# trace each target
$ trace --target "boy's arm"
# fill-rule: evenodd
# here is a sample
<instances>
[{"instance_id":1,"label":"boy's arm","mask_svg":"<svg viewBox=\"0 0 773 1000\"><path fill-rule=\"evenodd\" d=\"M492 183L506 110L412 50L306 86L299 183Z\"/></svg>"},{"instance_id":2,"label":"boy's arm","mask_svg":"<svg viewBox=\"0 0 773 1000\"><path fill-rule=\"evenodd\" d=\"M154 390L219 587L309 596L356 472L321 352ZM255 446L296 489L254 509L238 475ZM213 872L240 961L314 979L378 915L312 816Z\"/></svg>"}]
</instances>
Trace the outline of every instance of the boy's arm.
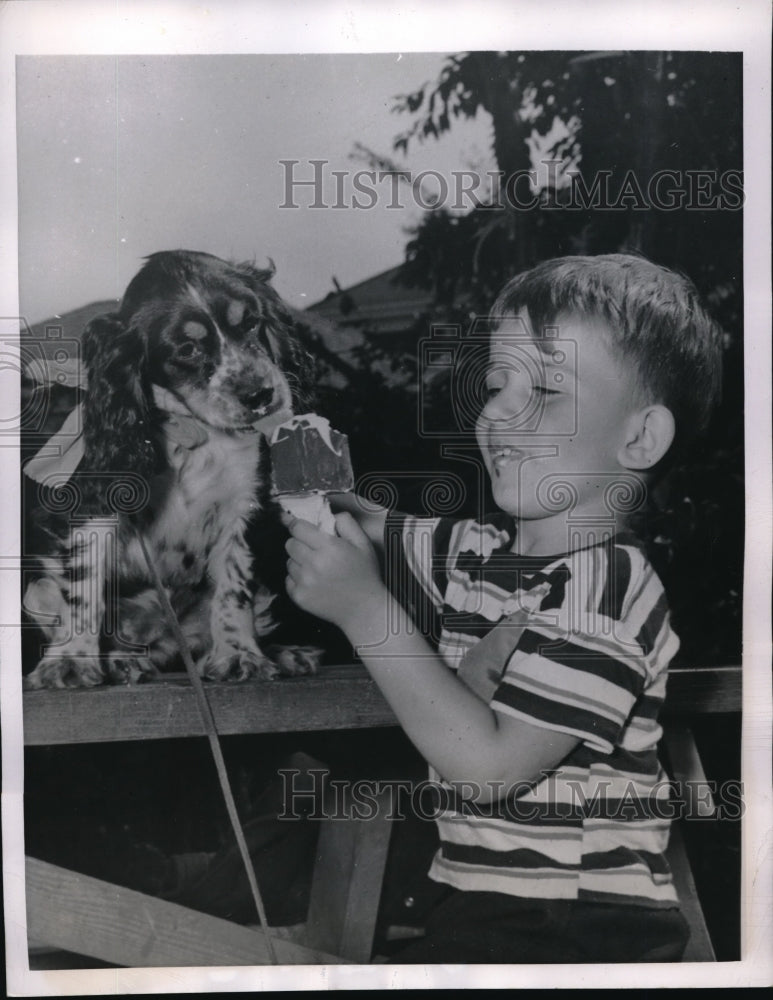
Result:
<instances>
[{"instance_id":1,"label":"boy's arm","mask_svg":"<svg viewBox=\"0 0 773 1000\"><path fill-rule=\"evenodd\" d=\"M579 741L577 737L532 725L493 710L470 690L445 664L416 630L409 616L382 583L375 554L357 525L344 515L336 519L339 537L324 536L315 527L297 521L290 525L288 594L303 608L340 626L356 649L395 713L404 730L423 756L448 782L471 786L463 788L464 795L482 803L496 799L513 783L535 781L565 758Z\"/></svg>"},{"instance_id":2,"label":"boy's arm","mask_svg":"<svg viewBox=\"0 0 773 1000\"><path fill-rule=\"evenodd\" d=\"M572 751L579 741L575 736L536 726L494 711L457 677L414 629L412 621L396 600L385 592L382 597L363 602L349 619L344 631L394 711L406 733L426 760L451 784L471 785L466 794L479 803L499 799L504 789L516 783L537 781L544 771L553 769Z\"/></svg>"}]
</instances>

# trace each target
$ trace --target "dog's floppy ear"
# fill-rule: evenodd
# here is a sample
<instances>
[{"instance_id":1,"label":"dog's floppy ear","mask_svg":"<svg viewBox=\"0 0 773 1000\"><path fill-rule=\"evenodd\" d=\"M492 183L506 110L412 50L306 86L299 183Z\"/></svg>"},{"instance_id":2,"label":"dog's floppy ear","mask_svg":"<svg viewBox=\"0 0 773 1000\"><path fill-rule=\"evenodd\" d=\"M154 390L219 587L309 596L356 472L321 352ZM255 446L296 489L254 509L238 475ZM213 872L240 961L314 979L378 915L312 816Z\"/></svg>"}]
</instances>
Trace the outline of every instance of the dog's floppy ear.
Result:
<instances>
[{"instance_id":1,"label":"dog's floppy ear","mask_svg":"<svg viewBox=\"0 0 773 1000\"><path fill-rule=\"evenodd\" d=\"M298 310L288 309L286 313L291 331L287 341L288 345L289 370L297 374L295 379L290 382L293 398L293 408L298 414L314 409L317 389L320 373L320 367L317 357L308 349L307 345L313 349L315 340L310 327Z\"/></svg>"},{"instance_id":2,"label":"dog's floppy ear","mask_svg":"<svg viewBox=\"0 0 773 1000\"><path fill-rule=\"evenodd\" d=\"M289 383L292 394L293 410L297 413L302 413L314 408L314 397L318 373L316 360L305 348L300 335L306 328L299 321L298 313L286 304L270 284L275 271L272 261L270 269L260 269L250 263L239 264L239 271L260 299L264 316L274 338L279 345L281 356L278 360Z\"/></svg>"},{"instance_id":3,"label":"dog's floppy ear","mask_svg":"<svg viewBox=\"0 0 773 1000\"><path fill-rule=\"evenodd\" d=\"M84 413L85 470L94 472L125 473L139 475L148 480L159 468L160 454L151 418L153 402L144 338L115 314L108 314L92 320L83 333L83 357L88 376Z\"/></svg>"}]
</instances>

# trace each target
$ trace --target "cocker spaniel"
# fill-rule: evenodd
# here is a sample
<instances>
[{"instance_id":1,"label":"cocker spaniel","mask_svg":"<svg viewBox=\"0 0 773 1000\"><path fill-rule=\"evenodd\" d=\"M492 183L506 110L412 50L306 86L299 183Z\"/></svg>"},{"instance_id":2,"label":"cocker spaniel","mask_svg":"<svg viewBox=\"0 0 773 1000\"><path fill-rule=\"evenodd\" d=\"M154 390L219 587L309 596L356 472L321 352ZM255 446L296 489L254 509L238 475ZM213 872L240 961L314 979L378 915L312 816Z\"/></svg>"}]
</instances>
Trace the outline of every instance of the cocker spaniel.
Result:
<instances>
[{"instance_id":1,"label":"cocker spaniel","mask_svg":"<svg viewBox=\"0 0 773 1000\"><path fill-rule=\"evenodd\" d=\"M81 406L82 432L64 446L71 470L37 475L36 522L45 540L39 573L27 586L23 606L50 644L24 683L27 688L74 687L135 681L175 663L180 652L145 557L141 538L156 568L201 675L214 680L261 678L313 670L314 650L288 647L269 657L259 642L271 630L273 593L260 545L282 533L270 497L266 433L293 413L309 409L312 361L295 339L292 316L268 282L273 272L191 251L153 253L129 285L118 311L91 321L82 337L82 361L88 380Z\"/></svg>"}]
</instances>

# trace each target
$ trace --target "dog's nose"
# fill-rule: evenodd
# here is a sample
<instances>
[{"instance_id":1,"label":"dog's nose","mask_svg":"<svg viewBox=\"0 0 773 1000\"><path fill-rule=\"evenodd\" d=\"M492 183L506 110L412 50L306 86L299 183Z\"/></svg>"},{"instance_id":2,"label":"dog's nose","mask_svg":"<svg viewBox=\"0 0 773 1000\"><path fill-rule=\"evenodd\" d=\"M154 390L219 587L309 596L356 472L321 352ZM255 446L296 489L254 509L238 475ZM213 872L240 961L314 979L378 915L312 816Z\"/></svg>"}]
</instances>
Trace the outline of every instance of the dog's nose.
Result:
<instances>
[{"instance_id":1,"label":"dog's nose","mask_svg":"<svg viewBox=\"0 0 773 1000\"><path fill-rule=\"evenodd\" d=\"M263 387L240 396L241 402L248 408L252 410L258 410L266 406L272 401L274 392L273 387Z\"/></svg>"}]
</instances>

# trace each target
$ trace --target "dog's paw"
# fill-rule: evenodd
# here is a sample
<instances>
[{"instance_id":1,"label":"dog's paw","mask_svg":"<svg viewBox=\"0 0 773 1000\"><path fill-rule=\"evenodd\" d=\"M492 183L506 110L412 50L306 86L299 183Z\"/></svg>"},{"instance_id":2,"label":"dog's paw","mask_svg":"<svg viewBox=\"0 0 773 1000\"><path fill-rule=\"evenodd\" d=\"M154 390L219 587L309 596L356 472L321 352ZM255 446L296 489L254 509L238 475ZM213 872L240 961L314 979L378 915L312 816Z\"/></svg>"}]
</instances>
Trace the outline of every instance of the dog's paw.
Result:
<instances>
[{"instance_id":1,"label":"dog's paw","mask_svg":"<svg viewBox=\"0 0 773 1000\"><path fill-rule=\"evenodd\" d=\"M277 666L279 673L286 676L298 676L316 673L324 651L320 648L311 646L277 646L270 646L267 651Z\"/></svg>"},{"instance_id":2,"label":"dog's paw","mask_svg":"<svg viewBox=\"0 0 773 1000\"><path fill-rule=\"evenodd\" d=\"M107 683L114 685L127 685L140 683L158 675L158 671L151 663L148 658L114 653L109 656L105 666L105 670L107 677Z\"/></svg>"},{"instance_id":3,"label":"dog's paw","mask_svg":"<svg viewBox=\"0 0 773 1000\"><path fill-rule=\"evenodd\" d=\"M24 689L33 690L59 688L77 688L94 687L104 684L106 679L103 667L98 658L92 657L60 656L62 657L47 657L41 660L34 670L23 678Z\"/></svg>"},{"instance_id":4,"label":"dog's paw","mask_svg":"<svg viewBox=\"0 0 773 1000\"><path fill-rule=\"evenodd\" d=\"M272 680L279 672L277 665L270 659L257 651L241 650L234 650L220 655L211 654L200 664L200 673L205 679L215 681L243 681L251 679L266 680Z\"/></svg>"}]
</instances>

